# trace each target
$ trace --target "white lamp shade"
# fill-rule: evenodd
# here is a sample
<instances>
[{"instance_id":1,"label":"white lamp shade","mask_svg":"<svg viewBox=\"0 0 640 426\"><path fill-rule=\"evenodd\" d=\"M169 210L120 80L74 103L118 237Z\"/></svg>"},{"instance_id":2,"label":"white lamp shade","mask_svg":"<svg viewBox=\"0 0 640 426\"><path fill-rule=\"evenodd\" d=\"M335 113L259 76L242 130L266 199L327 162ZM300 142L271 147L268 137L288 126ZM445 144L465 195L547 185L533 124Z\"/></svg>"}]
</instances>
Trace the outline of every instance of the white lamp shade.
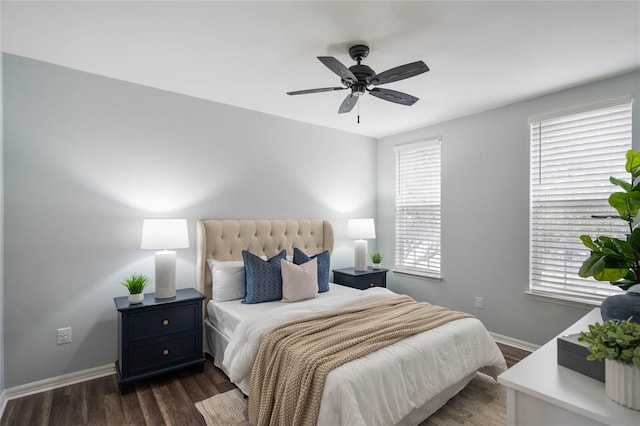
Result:
<instances>
[{"instance_id":1,"label":"white lamp shade","mask_svg":"<svg viewBox=\"0 0 640 426\"><path fill-rule=\"evenodd\" d=\"M189 243L186 219L144 219L141 242L141 249L159 249L163 250L189 248Z\"/></svg>"},{"instance_id":2,"label":"white lamp shade","mask_svg":"<svg viewBox=\"0 0 640 426\"><path fill-rule=\"evenodd\" d=\"M348 237L354 239L374 239L376 238L374 222L374 218L368 218L364 219L349 219L347 225L347 229Z\"/></svg>"}]
</instances>

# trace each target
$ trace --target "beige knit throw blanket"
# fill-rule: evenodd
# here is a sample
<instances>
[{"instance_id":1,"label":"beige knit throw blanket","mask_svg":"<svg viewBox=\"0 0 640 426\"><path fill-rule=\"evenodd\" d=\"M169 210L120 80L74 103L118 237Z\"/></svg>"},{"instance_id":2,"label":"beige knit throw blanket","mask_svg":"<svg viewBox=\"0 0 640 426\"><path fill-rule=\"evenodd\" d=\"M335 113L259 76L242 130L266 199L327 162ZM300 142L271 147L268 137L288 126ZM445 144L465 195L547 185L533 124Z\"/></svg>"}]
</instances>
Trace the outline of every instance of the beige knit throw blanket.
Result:
<instances>
[{"instance_id":1,"label":"beige knit throw blanket","mask_svg":"<svg viewBox=\"0 0 640 426\"><path fill-rule=\"evenodd\" d=\"M473 316L465 313L452 311L439 306L418 302L405 295L397 295L354 304L347 307L284 323L265 334L252 370L249 403L249 420L252 425L316 425L326 377L333 369L410 336L439 326L453 320Z\"/></svg>"}]
</instances>

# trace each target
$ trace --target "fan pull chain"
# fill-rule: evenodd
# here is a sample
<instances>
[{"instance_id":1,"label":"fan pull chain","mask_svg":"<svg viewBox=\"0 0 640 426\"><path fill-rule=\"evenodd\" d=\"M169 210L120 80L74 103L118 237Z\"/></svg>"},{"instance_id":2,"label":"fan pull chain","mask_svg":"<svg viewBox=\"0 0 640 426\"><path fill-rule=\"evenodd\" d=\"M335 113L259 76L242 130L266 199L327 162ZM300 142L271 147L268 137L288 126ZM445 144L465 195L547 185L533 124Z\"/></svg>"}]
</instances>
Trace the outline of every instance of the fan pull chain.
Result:
<instances>
[{"instance_id":1,"label":"fan pull chain","mask_svg":"<svg viewBox=\"0 0 640 426\"><path fill-rule=\"evenodd\" d=\"M360 121L360 102L358 102L358 109L357 122L359 125Z\"/></svg>"}]
</instances>

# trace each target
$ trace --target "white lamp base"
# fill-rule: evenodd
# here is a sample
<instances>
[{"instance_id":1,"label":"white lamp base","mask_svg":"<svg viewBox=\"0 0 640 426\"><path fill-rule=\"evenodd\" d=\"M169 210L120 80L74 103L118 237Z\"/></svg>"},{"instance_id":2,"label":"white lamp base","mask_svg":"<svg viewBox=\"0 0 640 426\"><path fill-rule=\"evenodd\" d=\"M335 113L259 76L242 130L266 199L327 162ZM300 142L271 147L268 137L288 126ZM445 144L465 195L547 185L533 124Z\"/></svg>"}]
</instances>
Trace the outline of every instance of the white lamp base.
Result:
<instances>
[{"instance_id":1,"label":"white lamp base","mask_svg":"<svg viewBox=\"0 0 640 426\"><path fill-rule=\"evenodd\" d=\"M354 267L355 271L366 271L367 269L368 246L368 242L365 240L359 239L361 240L355 240L354 245Z\"/></svg>"},{"instance_id":2,"label":"white lamp base","mask_svg":"<svg viewBox=\"0 0 640 426\"><path fill-rule=\"evenodd\" d=\"M156 281L155 285L156 293L155 297L158 299L172 298L176 296L176 251L163 250L155 253L155 275Z\"/></svg>"}]
</instances>

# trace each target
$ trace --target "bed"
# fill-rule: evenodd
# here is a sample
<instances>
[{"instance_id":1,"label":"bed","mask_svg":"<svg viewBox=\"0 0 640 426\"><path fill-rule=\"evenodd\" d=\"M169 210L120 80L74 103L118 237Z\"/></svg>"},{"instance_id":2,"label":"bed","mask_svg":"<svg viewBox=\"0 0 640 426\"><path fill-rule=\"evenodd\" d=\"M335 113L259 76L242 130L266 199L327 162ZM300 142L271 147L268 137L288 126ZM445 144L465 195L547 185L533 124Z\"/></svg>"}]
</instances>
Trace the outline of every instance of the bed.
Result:
<instances>
[{"instance_id":1,"label":"bed","mask_svg":"<svg viewBox=\"0 0 640 426\"><path fill-rule=\"evenodd\" d=\"M419 424L466 386L480 368L485 367L495 377L507 368L501 352L481 322L473 317L453 321L431 330L414 335L392 345L338 367L327 376L321 400L317 424L334 425ZM323 220L202 220L197 223L197 287L206 296L204 348L214 358L214 364L223 371L242 392L249 396L251 368L263 333L281 323L325 310L336 309L358 301L375 299L393 294L389 289L375 288L363 291L331 283L327 292L319 293L317 298L291 303L276 301L244 305L239 298L214 297L214 288L218 282L212 279L212 265L241 265L242 251L246 250L266 260L285 249L289 257L296 247L310 256L333 250L333 232L330 222Z\"/></svg>"}]
</instances>

